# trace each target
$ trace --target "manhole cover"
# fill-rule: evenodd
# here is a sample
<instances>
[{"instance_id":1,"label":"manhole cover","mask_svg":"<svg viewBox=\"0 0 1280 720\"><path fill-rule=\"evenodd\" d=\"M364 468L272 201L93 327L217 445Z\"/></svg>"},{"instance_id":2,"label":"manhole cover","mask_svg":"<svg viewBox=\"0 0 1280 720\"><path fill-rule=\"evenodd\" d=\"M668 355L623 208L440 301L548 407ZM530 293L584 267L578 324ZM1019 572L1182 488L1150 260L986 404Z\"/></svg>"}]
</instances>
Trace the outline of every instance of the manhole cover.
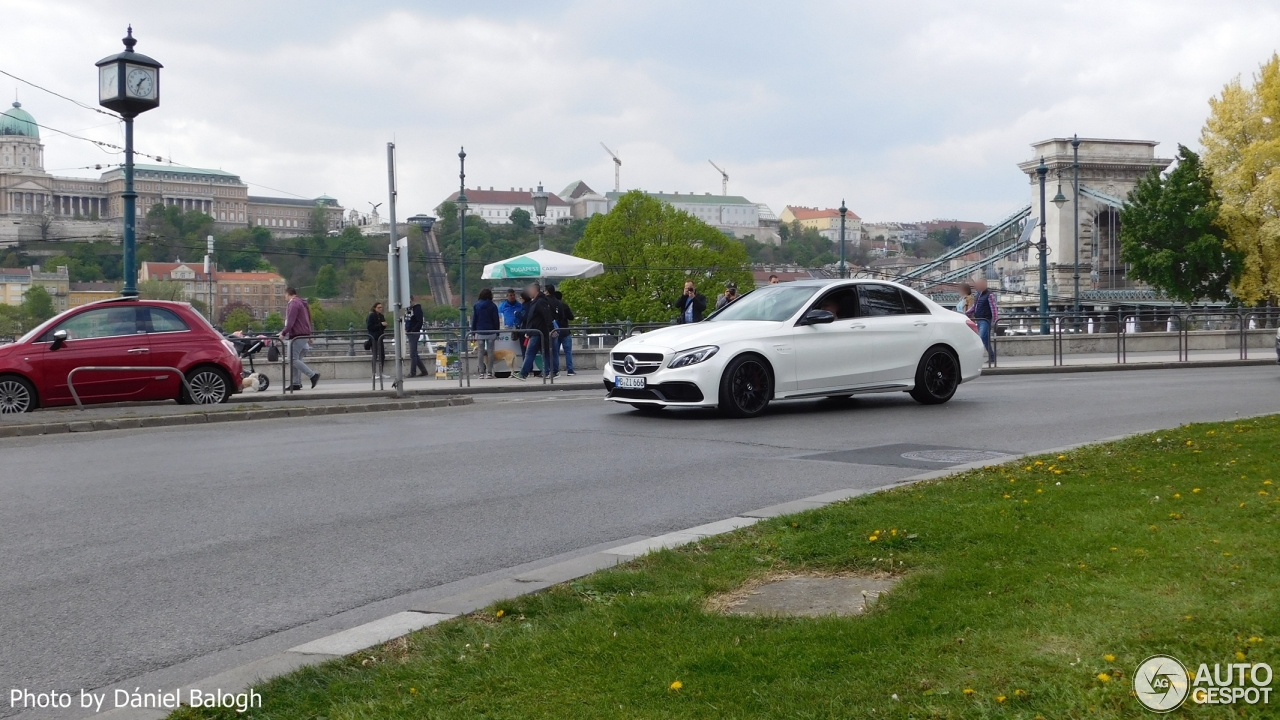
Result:
<instances>
[{"instance_id":1,"label":"manhole cover","mask_svg":"<svg viewBox=\"0 0 1280 720\"><path fill-rule=\"evenodd\" d=\"M1011 456L1005 453L990 451L953 449L938 449L934 450L922 450L906 452L900 455L903 459L920 462L928 462L953 465L988 461L1006 458Z\"/></svg>"}]
</instances>

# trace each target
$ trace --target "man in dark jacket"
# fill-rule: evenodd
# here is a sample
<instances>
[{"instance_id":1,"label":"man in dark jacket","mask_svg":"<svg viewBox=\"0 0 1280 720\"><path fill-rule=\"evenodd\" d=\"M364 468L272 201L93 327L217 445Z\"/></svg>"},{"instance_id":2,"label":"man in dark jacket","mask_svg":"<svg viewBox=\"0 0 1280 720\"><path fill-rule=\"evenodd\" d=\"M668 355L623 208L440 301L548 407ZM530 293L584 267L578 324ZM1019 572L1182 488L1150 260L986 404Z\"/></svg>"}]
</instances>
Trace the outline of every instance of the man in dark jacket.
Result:
<instances>
[{"instance_id":1,"label":"man in dark jacket","mask_svg":"<svg viewBox=\"0 0 1280 720\"><path fill-rule=\"evenodd\" d=\"M528 343L525 350L525 356L522 371L514 376L519 380L526 380L532 370L536 358L540 350L543 352L543 371L547 372L550 367L544 340L550 341L554 321L552 308L546 297L542 293L538 283L530 283L526 291L530 299L526 306L522 328L534 332L527 333Z\"/></svg>"},{"instance_id":2,"label":"man in dark jacket","mask_svg":"<svg viewBox=\"0 0 1280 720\"><path fill-rule=\"evenodd\" d=\"M551 371L553 376L559 376L559 354L562 347L564 351L565 367L568 375L575 375L573 368L570 322L575 317L571 309L563 300L562 293L556 290L554 285L548 284L545 289L545 296L551 306L555 330L549 344L550 350Z\"/></svg>"},{"instance_id":3,"label":"man in dark jacket","mask_svg":"<svg viewBox=\"0 0 1280 720\"><path fill-rule=\"evenodd\" d=\"M683 293L676 303L679 313L677 320L678 324L694 323L702 320L707 304L707 299L702 294L698 293L693 281L686 281Z\"/></svg>"},{"instance_id":4,"label":"man in dark jacket","mask_svg":"<svg viewBox=\"0 0 1280 720\"><path fill-rule=\"evenodd\" d=\"M420 335L424 325L424 314L421 304L415 302L415 297L410 297L411 306L406 314L405 327L410 349L411 367L410 377L415 377L420 374L425 376L429 373L419 354Z\"/></svg>"}]
</instances>

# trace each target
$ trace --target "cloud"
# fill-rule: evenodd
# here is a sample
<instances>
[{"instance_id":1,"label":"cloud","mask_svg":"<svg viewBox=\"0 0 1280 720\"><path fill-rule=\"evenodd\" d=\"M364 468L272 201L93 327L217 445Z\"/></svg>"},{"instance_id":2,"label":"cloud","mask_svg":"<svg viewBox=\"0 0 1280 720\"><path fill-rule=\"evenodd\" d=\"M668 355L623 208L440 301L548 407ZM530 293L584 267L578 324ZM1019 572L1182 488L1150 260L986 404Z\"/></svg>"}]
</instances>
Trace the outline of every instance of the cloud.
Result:
<instances>
[{"instance_id":1,"label":"cloud","mask_svg":"<svg viewBox=\"0 0 1280 720\"><path fill-rule=\"evenodd\" d=\"M95 89L93 62L117 49L124 24L134 17L141 50L165 62L162 107L138 120L138 147L182 163L238 171L261 194L333 195L350 208L386 199L385 143L394 139L398 146L402 215L428 211L457 186L457 148L468 147L468 186L527 187L540 182L555 191L580 178L600 190L611 189L613 165L598 143L607 142L622 158L624 187L718 193L721 182L708 157L729 170L730 192L771 204L836 205L842 197L863 218L904 220L944 217L993 221L1027 201L1027 181L1014 165L1028 158L1032 141L1062 135L1137 137L1161 141L1160 153L1170 155L1177 142L1194 145L1211 97L1234 75L1250 73L1273 52L1279 11L1267 3L1169 1L1029 3L1019 1L874 3L814 2L783 7L766 2L526 3L252 3L233 0L191 11L188 4L0 0L0 14L15 28L0 48L0 68L89 102ZM119 143L119 130L99 116L31 89L21 89L24 105L43 124ZM115 159L84 143L45 132L49 168L69 168Z\"/></svg>"}]
</instances>

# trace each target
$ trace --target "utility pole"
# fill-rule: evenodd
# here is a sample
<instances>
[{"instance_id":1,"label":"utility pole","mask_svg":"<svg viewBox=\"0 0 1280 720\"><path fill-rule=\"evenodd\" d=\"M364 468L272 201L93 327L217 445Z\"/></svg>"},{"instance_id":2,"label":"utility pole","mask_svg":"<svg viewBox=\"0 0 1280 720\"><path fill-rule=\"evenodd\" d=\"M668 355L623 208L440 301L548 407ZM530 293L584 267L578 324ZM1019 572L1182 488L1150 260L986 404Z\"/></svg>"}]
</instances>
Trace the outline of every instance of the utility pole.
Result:
<instances>
[{"instance_id":1,"label":"utility pole","mask_svg":"<svg viewBox=\"0 0 1280 720\"><path fill-rule=\"evenodd\" d=\"M393 311L392 324L394 343L396 378L394 386L396 397L404 397L402 362L402 322L404 289L401 285L403 276L402 265L407 262L397 236L396 207L395 146L394 142L387 142L387 156L389 187L389 267L391 306Z\"/></svg>"},{"instance_id":2,"label":"utility pole","mask_svg":"<svg viewBox=\"0 0 1280 720\"><path fill-rule=\"evenodd\" d=\"M459 300L460 326L459 363L463 362L463 349L465 341L467 327L466 304L466 256L467 252L465 242L465 221L468 201L465 192L465 148L461 148L458 155L460 162L460 190L457 200L459 215L460 275L460 296ZM459 381L462 382L462 373L459 371Z\"/></svg>"},{"instance_id":3,"label":"utility pole","mask_svg":"<svg viewBox=\"0 0 1280 720\"><path fill-rule=\"evenodd\" d=\"M1039 181L1040 204L1039 209L1040 238L1039 243L1039 307L1041 328L1040 332L1042 336L1049 334L1049 312L1047 288L1047 253L1045 181L1048 169L1042 156L1039 165L1036 169Z\"/></svg>"},{"instance_id":4,"label":"utility pole","mask_svg":"<svg viewBox=\"0 0 1280 720\"><path fill-rule=\"evenodd\" d=\"M839 208L840 222L840 257L839 274L841 279L847 278L845 241L846 235L846 217L848 210L844 198Z\"/></svg>"}]
</instances>

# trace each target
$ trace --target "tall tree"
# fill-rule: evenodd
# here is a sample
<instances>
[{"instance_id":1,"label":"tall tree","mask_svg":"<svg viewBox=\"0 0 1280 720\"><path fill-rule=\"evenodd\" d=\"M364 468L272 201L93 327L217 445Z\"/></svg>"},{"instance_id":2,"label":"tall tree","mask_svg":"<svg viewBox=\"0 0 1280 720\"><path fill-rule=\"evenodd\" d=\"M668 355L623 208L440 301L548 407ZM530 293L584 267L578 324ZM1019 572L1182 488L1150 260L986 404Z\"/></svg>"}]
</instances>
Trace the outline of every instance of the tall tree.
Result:
<instances>
[{"instance_id":1,"label":"tall tree","mask_svg":"<svg viewBox=\"0 0 1280 720\"><path fill-rule=\"evenodd\" d=\"M1280 56L1274 54L1261 67L1251 87L1244 87L1238 77L1226 85L1221 95L1210 100L1211 111L1201 135L1204 152L1204 163L1222 200L1218 221L1227 231L1228 246L1244 255L1241 272L1233 287L1238 298L1249 305L1265 300L1274 303L1280 296Z\"/></svg>"},{"instance_id":2,"label":"tall tree","mask_svg":"<svg viewBox=\"0 0 1280 720\"><path fill-rule=\"evenodd\" d=\"M333 264L326 264L321 267L317 273L315 287L316 295L322 298L331 298L337 296L339 292L337 273Z\"/></svg>"},{"instance_id":3,"label":"tall tree","mask_svg":"<svg viewBox=\"0 0 1280 720\"><path fill-rule=\"evenodd\" d=\"M566 300L578 316L598 321L665 321L676 317L675 303L686 280L693 280L701 292L710 298L721 292L726 281L735 281L744 291L752 286L746 249L742 244L692 216L639 191L632 191L623 196L607 215L597 215L590 222L575 249L576 255L604 263L607 272L594 278L567 281L561 286Z\"/></svg>"},{"instance_id":4,"label":"tall tree","mask_svg":"<svg viewBox=\"0 0 1280 720\"><path fill-rule=\"evenodd\" d=\"M55 313L52 297L44 286L34 285L24 293L24 298L21 306L30 326L51 318Z\"/></svg>"},{"instance_id":5,"label":"tall tree","mask_svg":"<svg viewBox=\"0 0 1280 720\"><path fill-rule=\"evenodd\" d=\"M1179 144L1177 165L1163 177L1155 167L1138 182L1121 211L1121 254L1124 261L1131 264L1134 276L1161 290L1171 298L1188 304L1200 299L1225 300L1229 295L1230 284L1240 275L1242 255L1226 246L1227 233L1218 223L1220 201L1196 153Z\"/></svg>"}]
</instances>

